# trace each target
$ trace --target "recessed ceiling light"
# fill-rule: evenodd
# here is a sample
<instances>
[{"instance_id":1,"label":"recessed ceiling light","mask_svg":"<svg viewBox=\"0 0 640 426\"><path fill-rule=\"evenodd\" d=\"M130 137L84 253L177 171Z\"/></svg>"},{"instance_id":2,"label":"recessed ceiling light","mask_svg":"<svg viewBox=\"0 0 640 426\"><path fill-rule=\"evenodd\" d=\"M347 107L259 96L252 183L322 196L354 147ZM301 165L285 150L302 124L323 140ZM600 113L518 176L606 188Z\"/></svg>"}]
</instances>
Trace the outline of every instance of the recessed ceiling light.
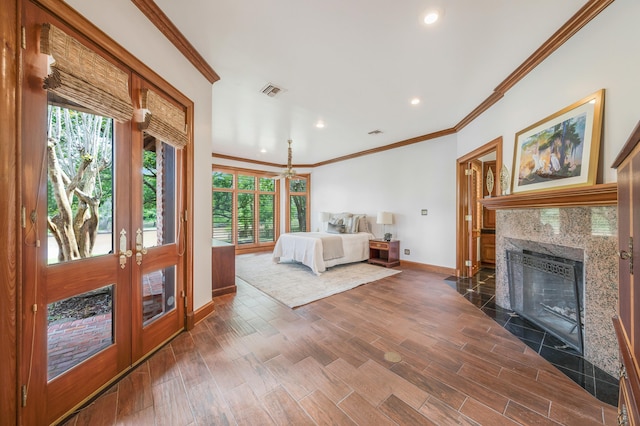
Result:
<instances>
[{"instance_id":1,"label":"recessed ceiling light","mask_svg":"<svg viewBox=\"0 0 640 426\"><path fill-rule=\"evenodd\" d=\"M440 15L438 11L430 11L425 15L424 19L424 23L428 25L434 24L439 18Z\"/></svg>"},{"instance_id":2,"label":"recessed ceiling light","mask_svg":"<svg viewBox=\"0 0 640 426\"><path fill-rule=\"evenodd\" d=\"M268 151L264 148L263 148L259 151L264 154L265 153Z\"/></svg>"},{"instance_id":3,"label":"recessed ceiling light","mask_svg":"<svg viewBox=\"0 0 640 426\"><path fill-rule=\"evenodd\" d=\"M325 127L325 123L321 120L320 120L316 123L315 127L318 128L323 128Z\"/></svg>"},{"instance_id":4,"label":"recessed ceiling light","mask_svg":"<svg viewBox=\"0 0 640 426\"><path fill-rule=\"evenodd\" d=\"M417 105L421 102L419 98L415 97L410 100L411 105Z\"/></svg>"}]
</instances>

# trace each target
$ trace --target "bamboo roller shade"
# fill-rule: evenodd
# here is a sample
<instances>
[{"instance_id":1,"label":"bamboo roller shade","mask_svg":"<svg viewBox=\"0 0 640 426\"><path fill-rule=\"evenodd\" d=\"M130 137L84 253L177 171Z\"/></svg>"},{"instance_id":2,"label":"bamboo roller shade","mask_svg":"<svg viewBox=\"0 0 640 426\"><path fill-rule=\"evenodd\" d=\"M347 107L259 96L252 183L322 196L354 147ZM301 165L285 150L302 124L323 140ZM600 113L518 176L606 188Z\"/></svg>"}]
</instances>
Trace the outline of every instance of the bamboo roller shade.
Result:
<instances>
[{"instance_id":1,"label":"bamboo roller shade","mask_svg":"<svg viewBox=\"0 0 640 426\"><path fill-rule=\"evenodd\" d=\"M156 93L149 89L141 89L141 106L144 112L144 121L138 124L140 129L152 136L179 149L187 145L188 139L186 120L186 115L183 109L176 106L166 100Z\"/></svg>"},{"instance_id":2,"label":"bamboo roller shade","mask_svg":"<svg viewBox=\"0 0 640 426\"><path fill-rule=\"evenodd\" d=\"M133 115L133 107L129 93L129 74L119 68L60 29L46 22L42 27L41 32L40 49L42 53L52 56L54 61L51 65L51 72L44 80L44 88L53 91L70 100L86 107L105 117L110 117L121 122L130 121Z\"/></svg>"}]
</instances>

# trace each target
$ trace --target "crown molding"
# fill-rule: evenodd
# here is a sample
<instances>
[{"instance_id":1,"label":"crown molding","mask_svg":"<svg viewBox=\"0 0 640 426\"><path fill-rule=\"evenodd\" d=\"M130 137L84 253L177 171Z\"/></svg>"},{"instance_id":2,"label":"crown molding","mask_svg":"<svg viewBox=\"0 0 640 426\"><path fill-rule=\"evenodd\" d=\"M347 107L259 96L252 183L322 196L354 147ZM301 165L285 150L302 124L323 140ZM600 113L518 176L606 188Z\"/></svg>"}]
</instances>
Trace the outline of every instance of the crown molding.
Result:
<instances>
[{"instance_id":1,"label":"crown molding","mask_svg":"<svg viewBox=\"0 0 640 426\"><path fill-rule=\"evenodd\" d=\"M213 69L179 30L153 0L131 0L134 4L183 55L186 59L190 61L197 70L212 84L221 79Z\"/></svg>"}]
</instances>

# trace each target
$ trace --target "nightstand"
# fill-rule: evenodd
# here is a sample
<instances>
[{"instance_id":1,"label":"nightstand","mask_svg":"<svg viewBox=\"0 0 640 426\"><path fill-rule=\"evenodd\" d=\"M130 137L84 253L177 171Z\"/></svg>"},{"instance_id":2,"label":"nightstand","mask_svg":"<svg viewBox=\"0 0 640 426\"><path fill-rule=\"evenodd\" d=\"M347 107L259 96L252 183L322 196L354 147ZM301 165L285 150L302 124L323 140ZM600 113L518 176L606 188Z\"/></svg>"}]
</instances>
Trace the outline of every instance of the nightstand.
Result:
<instances>
[{"instance_id":1,"label":"nightstand","mask_svg":"<svg viewBox=\"0 0 640 426\"><path fill-rule=\"evenodd\" d=\"M399 253L399 240L386 241L381 239L374 239L369 241L369 258L368 263L388 267L400 266Z\"/></svg>"}]
</instances>

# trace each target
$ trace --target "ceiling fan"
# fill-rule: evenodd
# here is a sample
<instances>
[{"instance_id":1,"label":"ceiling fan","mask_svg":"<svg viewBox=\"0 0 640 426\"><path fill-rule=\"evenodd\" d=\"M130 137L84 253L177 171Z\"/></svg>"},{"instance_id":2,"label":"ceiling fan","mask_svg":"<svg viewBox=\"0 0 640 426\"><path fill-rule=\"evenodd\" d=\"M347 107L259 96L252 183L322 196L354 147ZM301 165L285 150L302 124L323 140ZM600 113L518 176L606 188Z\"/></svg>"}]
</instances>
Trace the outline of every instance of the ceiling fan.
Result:
<instances>
[{"instance_id":1,"label":"ceiling fan","mask_svg":"<svg viewBox=\"0 0 640 426\"><path fill-rule=\"evenodd\" d=\"M292 141L290 138L288 141L288 157L287 168L277 177L282 178L292 178L296 176L296 170L292 168L292 149L291 147Z\"/></svg>"}]
</instances>

